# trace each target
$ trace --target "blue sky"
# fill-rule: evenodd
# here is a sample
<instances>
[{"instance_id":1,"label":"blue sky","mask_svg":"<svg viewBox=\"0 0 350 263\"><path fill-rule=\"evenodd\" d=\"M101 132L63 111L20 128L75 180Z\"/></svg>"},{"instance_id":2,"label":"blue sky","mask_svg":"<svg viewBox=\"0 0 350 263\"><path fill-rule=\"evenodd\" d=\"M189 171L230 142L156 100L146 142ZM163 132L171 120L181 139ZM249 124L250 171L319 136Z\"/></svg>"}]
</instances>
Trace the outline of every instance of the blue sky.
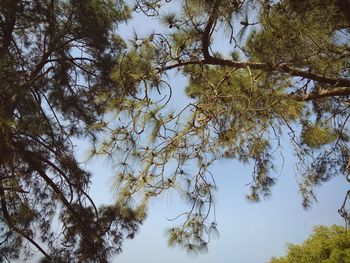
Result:
<instances>
[{"instance_id":1,"label":"blue sky","mask_svg":"<svg viewBox=\"0 0 350 263\"><path fill-rule=\"evenodd\" d=\"M303 209L295 175L293 152L286 139L284 143L284 163L282 171L282 159L276 161L280 169L275 173L278 180L277 185L273 189L271 198L256 204L249 203L245 197L249 190L250 174L252 168L235 161L218 161L211 170L215 177L218 188L216 195L216 215L220 237L211 241L208 253L196 256L186 254L184 250L168 247L165 231L175 223L166 220L178 215L186 209L181 199L174 193L166 193L162 197L152 201L149 210L147 219L134 239L124 242L123 253L115 258L112 262L127 263L141 262L168 263L207 263L211 262L230 263L234 262L253 263L267 262L272 256L280 256L284 254L287 242L300 243L308 237L314 226L321 224L325 225L340 224L344 223L337 211L349 187L344 178L340 176L325 184L317 189L318 203L316 203L308 210ZM97 159L88 163L87 168L94 174L91 192L97 203L104 203L113 202L115 197L109 189L113 178L113 169L112 164L105 160ZM130 36L133 28L142 35L152 32L162 30L153 19L136 16L128 25L118 28L124 37ZM184 92L185 81L179 76L173 75L171 80L174 85L174 100L176 104L186 103ZM81 143L77 146L82 157L87 149L87 144ZM215 48L223 50L224 46L216 44Z\"/></svg>"}]
</instances>

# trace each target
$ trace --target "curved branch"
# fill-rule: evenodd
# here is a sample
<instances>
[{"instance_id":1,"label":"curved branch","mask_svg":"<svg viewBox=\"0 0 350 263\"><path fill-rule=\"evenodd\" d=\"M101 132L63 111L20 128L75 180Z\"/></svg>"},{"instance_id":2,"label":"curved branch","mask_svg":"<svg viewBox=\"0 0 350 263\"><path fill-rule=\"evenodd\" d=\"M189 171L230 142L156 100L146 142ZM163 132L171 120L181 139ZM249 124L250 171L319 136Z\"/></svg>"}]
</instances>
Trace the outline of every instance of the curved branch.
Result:
<instances>
[{"instance_id":1,"label":"curved branch","mask_svg":"<svg viewBox=\"0 0 350 263\"><path fill-rule=\"evenodd\" d=\"M71 213L71 214L75 215L75 213L71 206L71 205L62 192L52 180L47 176L45 172L44 172L38 167L37 166L33 160L27 158L27 160L26 160L39 174L53 190L58 196L59 198Z\"/></svg>"},{"instance_id":2,"label":"curved branch","mask_svg":"<svg viewBox=\"0 0 350 263\"><path fill-rule=\"evenodd\" d=\"M38 244L30 237L23 231L13 224L11 217L8 211L6 202L4 198L5 194L3 189L0 185L0 201L1 205L2 213L6 222L13 230L26 239L38 249L46 258L51 259L51 257L47 254L43 248L41 248L39 244Z\"/></svg>"},{"instance_id":3,"label":"curved branch","mask_svg":"<svg viewBox=\"0 0 350 263\"><path fill-rule=\"evenodd\" d=\"M209 49L210 45L211 33L213 29L215 26L217 18L216 17L214 13L214 11L209 17L207 24L204 30L202 38L202 42L203 50L202 49L203 55L205 60L210 60L214 58L210 55Z\"/></svg>"},{"instance_id":4,"label":"curved branch","mask_svg":"<svg viewBox=\"0 0 350 263\"><path fill-rule=\"evenodd\" d=\"M76 216L76 214L71 205L71 204L66 198L62 192L58 187L40 167L38 167L38 165L32 157L31 158L32 153L22 149L23 153L23 157L24 157L26 162L37 171L40 176L41 177L42 177L51 188L58 196L59 198L62 202L67 208L70 213L74 216Z\"/></svg>"},{"instance_id":5,"label":"curved branch","mask_svg":"<svg viewBox=\"0 0 350 263\"><path fill-rule=\"evenodd\" d=\"M36 158L40 159L41 161L46 163L47 164L53 169L61 175L67 182L70 188L71 194L71 199L70 203L72 202L73 198L73 191L72 186L76 187L78 191L82 191L80 192L85 195L86 198L88 198L95 211L96 217L97 219L98 217L98 211L96 206L91 197L85 192L83 188L80 187L76 184L72 183L65 173L65 172L52 162L51 161L36 154L35 153Z\"/></svg>"}]
</instances>

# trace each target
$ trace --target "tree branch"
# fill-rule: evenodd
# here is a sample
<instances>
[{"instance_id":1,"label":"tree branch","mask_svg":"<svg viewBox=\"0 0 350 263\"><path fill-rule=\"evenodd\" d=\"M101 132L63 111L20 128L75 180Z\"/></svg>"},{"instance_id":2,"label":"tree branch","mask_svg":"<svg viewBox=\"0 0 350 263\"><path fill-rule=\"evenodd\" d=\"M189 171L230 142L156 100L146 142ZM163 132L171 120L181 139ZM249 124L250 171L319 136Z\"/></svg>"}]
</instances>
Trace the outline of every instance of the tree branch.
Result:
<instances>
[{"instance_id":1,"label":"tree branch","mask_svg":"<svg viewBox=\"0 0 350 263\"><path fill-rule=\"evenodd\" d=\"M312 92L308 94L299 95L293 94L291 94L291 97L296 100L299 101L307 101L320 99L328 97L343 96L350 96L350 87L333 87L335 88L327 89L322 89L319 91Z\"/></svg>"},{"instance_id":2,"label":"tree branch","mask_svg":"<svg viewBox=\"0 0 350 263\"><path fill-rule=\"evenodd\" d=\"M85 192L83 188L76 184L72 183L68 177L64 172L64 171L57 166L52 162L51 161L36 154L35 153L36 158L37 158L49 165L49 166L61 175L67 182L70 188L71 194L71 199L70 203L72 202L73 198L73 191L72 186L74 186L78 191L82 191L80 192L85 195L85 197L89 200L95 211L96 218L98 219L98 211L96 206L91 197Z\"/></svg>"},{"instance_id":3,"label":"tree branch","mask_svg":"<svg viewBox=\"0 0 350 263\"><path fill-rule=\"evenodd\" d=\"M11 43L12 39L12 33L14 29L16 22L16 18L18 10L18 0L10 0L9 3L5 3L6 8L4 14L5 12L5 23L3 27L3 35L2 44L0 47L0 58L4 57Z\"/></svg>"},{"instance_id":4,"label":"tree branch","mask_svg":"<svg viewBox=\"0 0 350 263\"><path fill-rule=\"evenodd\" d=\"M202 38L202 46L203 50L202 50L204 57L205 60L210 60L214 57L211 56L209 51L210 43L212 29L215 27L216 19L217 19L213 11L209 17L208 21L203 33Z\"/></svg>"},{"instance_id":5,"label":"tree branch","mask_svg":"<svg viewBox=\"0 0 350 263\"><path fill-rule=\"evenodd\" d=\"M23 231L20 229L12 222L11 217L8 211L6 202L4 198L5 198L5 193L2 187L0 185L0 201L1 205L2 213L7 224L15 231L20 235L26 239L38 249L46 258L51 259L51 257L46 253L44 249L43 250L39 244L38 244L30 237Z\"/></svg>"},{"instance_id":6,"label":"tree branch","mask_svg":"<svg viewBox=\"0 0 350 263\"><path fill-rule=\"evenodd\" d=\"M350 79L337 78L333 78L327 77L318 73L309 71L305 71L293 68L292 66L285 64L281 64L275 67L285 73L287 73L293 76L296 76L313 80L319 82L332 85L336 87L350 87Z\"/></svg>"},{"instance_id":7,"label":"tree branch","mask_svg":"<svg viewBox=\"0 0 350 263\"><path fill-rule=\"evenodd\" d=\"M210 54L210 45L211 33L214 29L217 18L213 12L209 17L206 27L204 29L202 37L202 51L204 59L183 61L178 63L166 66L158 69L159 72L163 72L169 70L189 65L208 65L232 67L236 69L248 67L252 69L267 71L279 71L290 75L294 77L299 77L308 79L326 84L328 84L338 88L330 90L326 90L319 92L311 93L307 95L296 97L299 100L310 100L333 96L346 96L350 94L350 79L338 78L333 78L322 75L316 72L302 70L295 68L290 64L284 63L272 66L266 63L256 62L244 62L225 59L214 57Z\"/></svg>"},{"instance_id":8,"label":"tree branch","mask_svg":"<svg viewBox=\"0 0 350 263\"><path fill-rule=\"evenodd\" d=\"M248 67L252 69L271 71L271 66L265 63L253 62L241 62L224 59L209 56L208 58L201 60L193 60L185 61L178 63L166 66L158 69L159 72L163 72L169 70L189 65L207 65L222 66L231 67L236 69ZM279 70L284 73L287 73L293 76L305 78L319 82L332 85L335 87L341 87L343 93L346 88L350 89L350 80L341 78L331 78L323 76L317 73L296 69L288 65L284 64L281 64L274 67L275 70ZM345 94L340 95L344 96L348 94L346 91Z\"/></svg>"},{"instance_id":9,"label":"tree branch","mask_svg":"<svg viewBox=\"0 0 350 263\"><path fill-rule=\"evenodd\" d=\"M38 173L46 182L57 195L58 197L67 208L72 215L75 216L75 212L72 207L71 204L66 198L62 192L58 187L43 170L42 170L40 166L39 168L35 160L33 160L31 156L33 154L23 149L22 151L26 161L27 161L29 165L35 169Z\"/></svg>"}]
</instances>

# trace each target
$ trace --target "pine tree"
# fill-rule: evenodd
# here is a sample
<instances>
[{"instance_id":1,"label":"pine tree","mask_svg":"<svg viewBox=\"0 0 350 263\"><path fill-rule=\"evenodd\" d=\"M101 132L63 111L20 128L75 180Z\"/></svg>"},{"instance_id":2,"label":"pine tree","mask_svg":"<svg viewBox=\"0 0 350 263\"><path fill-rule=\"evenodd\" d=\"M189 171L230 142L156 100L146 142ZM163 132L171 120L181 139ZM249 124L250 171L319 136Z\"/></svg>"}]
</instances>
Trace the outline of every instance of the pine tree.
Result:
<instances>
[{"instance_id":1,"label":"pine tree","mask_svg":"<svg viewBox=\"0 0 350 263\"><path fill-rule=\"evenodd\" d=\"M109 123L110 137L102 142L92 154L126 154L121 158L115 185L120 190L119 201L120 206L134 202L138 203L141 215L151 198L174 188L184 195L190 206L189 211L183 214L184 222L169 231L169 244L181 245L190 251L205 250L211 233L216 231L216 221L213 215L213 193L215 189L215 176L209 170L214 161L223 158L236 159L254 166L249 200L256 201L271 194L271 188L276 182L273 172L275 166L273 158L277 152L283 152L280 146L281 138L289 137L291 146L297 159L297 176L304 206L308 207L315 198L314 188L337 175L349 176L349 143L350 47L350 26L345 1L323 0L289 0L273 1L265 0L203 1L193 0L181 1L179 12L162 14L162 9L166 4L156 0L150 1L136 1L135 10L159 19L168 28L162 33L155 33L141 37L136 35L128 52L119 61L112 76L115 83L127 92L128 97L108 100L109 111L120 117L119 121ZM191 100L185 108L175 112L167 108L173 88L167 80L168 73L175 70L189 80L185 92ZM222 41L225 36L231 52L215 52L214 40ZM339 212L346 217L346 199ZM186 172L187 165L197 168L195 172Z\"/></svg>"},{"instance_id":2,"label":"pine tree","mask_svg":"<svg viewBox=\"0 0 350 263\"><path fill-rule=\"evenodd\" d=\"M211 236L217 232L213 203L215 176L209 169L218 158L236 159L254 166L249 200L256 201L271 194L271 190L276 181L273 175L275 153L281 151L280 140L288 136L297 158L298 178L304 206L308 207L315 198L314 188L337 175L349 176L349 98L350 26L347 0L283 0L279 1L259 0L194 0L180 1L178 12L161 14L170 1L152 0L137 0L133 10L158 19L168 28L163 32L141 37L135 35L130 47L116 34L118 24L128 18L131 12L121 0L29 0L3 0L0 4L0 98L0 181L1 259L15 258L34 247L44 255L44 262L107 262L110 255L118 253L124 236L132 237L146 214L148 201L166 191L177 189L190 205L190 210L183 214L184 222L169 230L169 245L182 245L188 252L205 251ZM72 141L74 137L90 139L93 144L91 155L115 156L119 160L116 181L118 199L116 204L97 208L88 194L91 175L82 169L76 159ZM173 88L167 80L170 71L177 71L189 80L185 91L190 101L182 110L174 111L168 107ZM230 51L221 53L215 51L214 41L226 37ZM339 213L347 219L347 194ZM52 227L54 223L62 226L62 233L56 233ZM101 132L108 132L109 136L100 141ZM186 170L188 165L198 168L195 172Z\"/></svg>"},{"instance_id":3,"label":"pine tree","mask_svg":"<svg viewBox=\"0 0 350 263\"><path fill-rule=\"evenodd\" d=\"M96 207L88 192L91 175L81 167L74 155L75 151L72 139L79 137L93 140L97 139L91 127L101 122L106 101L99 99L99 94L108 92L117 98L123 93L116 88L110 77L110 72L125 48L125 44L116 33L116 26L130 17L130 11L122 1L106 0L2 0L0 6L0 168L0 261L31 255L36 250L44 256L43 262L107 262L109 256L121 251L121 243L124 237L133 237L142 219L128 208L120 208L115 205Z\"/></svg>"}]
</instances>

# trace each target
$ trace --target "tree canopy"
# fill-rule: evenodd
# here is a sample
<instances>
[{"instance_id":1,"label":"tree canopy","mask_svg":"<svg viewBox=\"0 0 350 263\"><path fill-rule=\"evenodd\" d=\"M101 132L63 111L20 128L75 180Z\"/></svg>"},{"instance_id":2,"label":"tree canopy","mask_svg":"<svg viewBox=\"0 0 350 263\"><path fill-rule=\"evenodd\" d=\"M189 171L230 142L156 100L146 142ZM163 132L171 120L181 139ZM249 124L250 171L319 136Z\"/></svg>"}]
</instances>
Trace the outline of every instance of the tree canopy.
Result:
<instances>
[{"instance_id":1,"label":"tree canopy","mask_svg":"<svg viewBox=\"0 0 350 263\"><path fill-rule=\"evenodd\" d=\"M4 259L18 257L23 250L30 253L28 242L43 254L47 261L68 258L73 262L107 262L108 256L119 251L123 236L132 237L146 214L148 201L166 191L177 190L189 204L189 210L178 217L179 225L169 229L169 245L182 245L189 251L206 250L211 234L217 231L214 207L215 175L210 172L211 165L218 159L236 159L253 165L251 190L247 197L253 202L269 196L276 181L274 177L274 157L283 151L280 140L287 137L297 159L297 176L304 206L308 207L315 198L314 188L337 175L348 176L349 166L350 68L350 17L348 0L245 0L185 1L137 0L132 10L122 0L5 0L0 3L0 67L1 71L0 140L0 189L1 243L0 254ZM88 193L90 174L82 169L76 158L72 140L75 136L89 139L92 144L91 157L103 155L117 160L115 186L118 195L116 204L97 208ZM129 18L133 11L158 19L164 26L162 31L143 36L136 35L128 45L118 34L118 24ZM188 104L180 109L171 109L172 91L178 87L168 79L174 71L186 77ZM347 194L339 213L347 219ZM51 227L52 222L63 227L62 233L55 233ZM216 41L226 41L225 50L217 48ZM169 12L167 6L175 3L177 11Z\"/></svg>"},{"instance_id":2,"label":"tree canopy","mask_svg":"<svg viewBox=\"0 0 350 263\"><path fill-rule=\"evenodd\" d=\"M270 259L270 263L314 263L335 263L350 262L350 238L345 228L340 226L333 225L329 227L323 226L319 226L315 227L313 232L307 240L306 240L300 245L288 244L288 254L284 257Z\"/></svg>"},{"instance_id":3,"label":"tree canopy","mask_svg":"<svg viewBox=\"0 0 350 263\"><path fill-rule=\"evenodd\" d=\"M130 11L122 1L86 0L78 1L48 0L5 0L0 2L0 137L0 261L31 255L35 251L42 252L46 262L101 262L106 262L110 255L120 252L123 237L132 237L142 219L138 217L130 210L122 210L114 205L97 207L88 193L91 175L83 169L76 159L72 138L79 137L94 139L95 135L88 131L88 127L100 119L104 110L104 102L95 100L97 94L113 91L117 97L119 92L110 78L110 72L118 57L125 48L125 44L116 33L116 26L130 17Z\"/></svg>"},{"instance_id":4,"label":"tree canopy","mask_svg":"<svg viewBox=\"0 0 350 263\"><path fill-rule=\"evenodd\" d=\"M217 230L213 201L215 187L215 175L210 172L211 165L218 159L235 159L254 166L248 200L255 201L270 196L272 187L276 182L274 157L283 152L281 138L288 138L296 160L297 178L304 206L308 208L316 198L315 187L338 175L348 176L349 170L349 106L350 84L349 74L350 50L349 10L347 1L319 0L297 1L293 0L271 1L238 0L234 1L204 1L189 0L177 2L179 11L162 11L167 5L161 1L137 1L135 10L160 19L167 29L144 36L135 35L128 51L120 60L111 78L130 95L125 98L109 99L109 111L119 117L118 121L102 123L110 133L109 139L100 141L92 151L92 155L101 154L119 157L116 182L118 192L118 204L122 206L133 205L139 211L145 211L148 201L166 191L177 191L189 204L189 210L176 218L180 224L169 230L169 244L183 246L189 251L206 250L212 232ZM174 110L169 107L173 89L180 88L168 80L173 71L187 78L186 92L189 102L184 108ZM347 219L346 197L343 206L338 210ZM225 38L227 44L224 51L217 42L223 43Z\"/></svg>"}]
</instances>

